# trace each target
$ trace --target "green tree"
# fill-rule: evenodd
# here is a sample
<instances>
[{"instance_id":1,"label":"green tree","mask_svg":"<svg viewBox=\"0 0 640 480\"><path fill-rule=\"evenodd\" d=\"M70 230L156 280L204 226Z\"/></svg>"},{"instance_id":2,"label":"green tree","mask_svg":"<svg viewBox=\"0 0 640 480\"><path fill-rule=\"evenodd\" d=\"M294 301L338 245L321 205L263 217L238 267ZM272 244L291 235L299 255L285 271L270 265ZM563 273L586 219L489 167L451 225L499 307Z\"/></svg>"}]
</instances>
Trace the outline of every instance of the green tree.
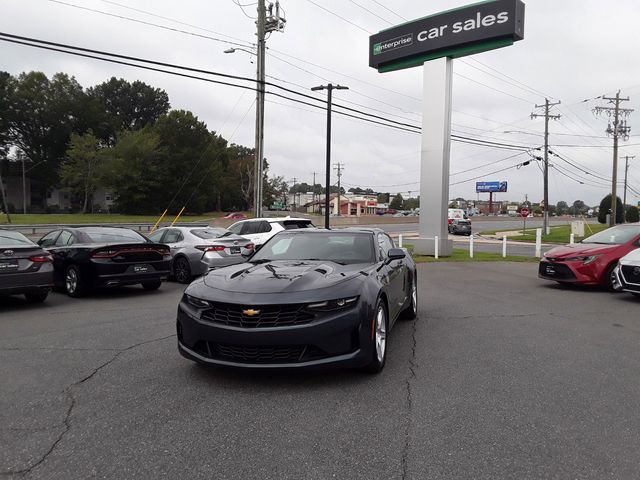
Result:
<instances>
[{"instance_id":1,"label":"green tree","mask_svg":"<svg viewBox=\"0 0 640 480\"><path fill-rule=\"evenodd\" d=\"M610 214L612 203L611 198L612 198L610 193L609 195L605 196L600 203L598 217L598 222L602 224L606 224L606 218L607 214ZM623 223L624 219L624 211L621 199L617 196L616 209L616 218L615 223Z\"/></svg>"},{"instance_id":2,"label":"green tree","mask_svg":"<svg viewBox=\"0 0 640 480\"><path fill-rule=\"evenodd\" d=\"M107 141L113 142L118 132L124 130L138 130L149 124L153 123L161 117L169 112L170 106L168 95L164 90L152 87L140 81L131 82L113 77L107 81L88 89L87 93L90 98L95 101L101 110L100 125L96 127L96 134Z\"/></svg>"},{"instance_id":3,"label":"green tree","mask_svg":"<svg viewBox=\"0 0 640 480\"><path fill-rule=\"evenodd\" d=\"M268 179L264 186L263 194L264 200L264 205L268 207L272 205L275 201L282 201L286 199L286 195L288 190L288 186L285 181L283 176L275 176Z\"/></svg>"},{"instance_id":4,"label":"green tree","mask_svg":"<svg viewBox=\"0 0 640 480\"><path fill-rule=\"evenodd\" d=\"M566 201L559 201L556 206L558 216L559 215L566 215L568 212L569 207Z\"/></svg>"},{"instance_id":5,"label":"green tree","mask_svg":"<svg viewBox=\"0 0 640 480\"><path fill-rule=\"evenodd\" d=\"M9 109L13 96L13 89L15 85L13 77L7 72L0 71L0 160L6 157L9 147L9 136L10 130Z\"/></svg>"},{"instance_id":6,"label":"green tree","mask_svg":"<svg viewBox=\"0 0 640 480\"><path fill-rule=\"evenodd\" d=\"M82 129L87 123L84 108L86 97L82 88L74 78L62 73L55 74L50 80L41 72L28 72L9 82L12 93L7 112L10 132L9 141L32 163L31 180L32 190L39 191L43 206L47 197L45 192L58 183L58 170L60 163L65 157L71 132L84 133Z\"/></svg>"},{"instance_id":7,"label":"green tree","mask_svg":"<svg viewBox=\"0 0 640 480\"><path fill-rule=\"evenodd\" d=\"M148 128L132 132L123 132L118 139L114 147L105 152L104 181L114 192L116 199L116 209L124 213L139 214L163 211L170 199L171 192L164 190L162 172L163 168L162 159L166 157L166 150L162 147L159 136Z\"/></svg>"},{"instance_id":8,"label":"green tree","mask_svg":"<svg viewBox=\"0 0 640 480\"><path fill-rule=\"evenodd\" d=\"M634 206L630 206L627 208L626 215L626 221L630 223L636 222L640 221L640 213L638 207Z\"/></svg>"},{"instance_id":9,"label":"green tree","mask_svg":"<svg viewBox=\"0 0 640 480\"><path fill-rule=\"evenodd\" d=\"M419 198L412 198L414 197L403 200L402 209L407 210L413 210L420 207Z\"/></svg>"},{"instance_id":10,"label":"green tree","mask_svg":"<svg viewBox=\"0 0 640 480\"><path fill-rule=\"evenodd\" d=\"M378 193L377 198L377 202L380 203L389 203L390 195L388 192L386 193Z\"/></svg>"},{"instance_id":11,"label":"green tree","mask_svg":"<svg viewBox=\"0 0 640 480\"><path fill-rule=\"evenodd\" d=\"M389 205L389 208L393 209L398 210L402 209L403 202L404 200L401 194L399 193L394 196Z\"/></svg>"},{"instance_id":12,"label":"green tree","mask_svg":"<svg viewBox=\"0 0 640 480\"><path fill-rule=\"evenodd\" d=\"M59 173L61 185L69 190L74 194L83 198L82 213L87 213L89 204L96 189L101 185L102 177L102 161L101 149L99 141L90 131L84 135L72 134L70 140L70 145L65 159L61 164Z\"/></svg>"}]
</instances>

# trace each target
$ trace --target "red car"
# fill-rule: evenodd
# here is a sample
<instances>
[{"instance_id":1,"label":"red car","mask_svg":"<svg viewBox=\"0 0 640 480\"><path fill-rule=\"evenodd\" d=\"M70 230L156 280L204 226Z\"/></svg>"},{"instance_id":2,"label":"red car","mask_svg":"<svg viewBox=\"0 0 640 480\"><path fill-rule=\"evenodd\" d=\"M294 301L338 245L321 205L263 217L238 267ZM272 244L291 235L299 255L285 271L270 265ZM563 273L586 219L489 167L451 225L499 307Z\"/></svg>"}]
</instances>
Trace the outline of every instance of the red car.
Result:
<instances>
[{"instance_id":1,"label":"red car","mask_svg":"<svg viewBox=\"0 0 640 480\"><path fill-rule=\"evenodd\" d=\"M228 219L247 219L247 217L245 214L237 212L233 212L224 216L223 218Z\"/></svg>"},{"instance_id":2,"label":"red car","mask_svg":"<svg viewBox=\"0 0 640 480\"><path fill-rule=\"evenodd\" d=\"M640 246L640 222L631 224L621 224L602 231L587 238L578 243L554 248L545 253L539 264L538 276L544 279L556 281L562 284L598 285L603 286L612 291L619 289L616 278L613 272L620 258Z\"/></svg>"}]
</instances>

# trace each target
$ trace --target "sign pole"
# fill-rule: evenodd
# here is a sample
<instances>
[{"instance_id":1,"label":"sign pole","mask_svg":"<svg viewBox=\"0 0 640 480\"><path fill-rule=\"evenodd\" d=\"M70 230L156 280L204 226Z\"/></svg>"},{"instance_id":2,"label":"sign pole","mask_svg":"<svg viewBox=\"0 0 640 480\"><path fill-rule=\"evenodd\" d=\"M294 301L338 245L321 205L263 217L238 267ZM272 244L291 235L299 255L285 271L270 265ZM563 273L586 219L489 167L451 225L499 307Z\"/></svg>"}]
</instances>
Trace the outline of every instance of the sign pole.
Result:
<instances>
[{"instance_id":1,"label":"sign pole","mask_svg":"<svg viewBox=\"0 0 640 480\"><path fill-rule=\"evenodd\" d=\"M447 229L450 167L451 121L452 80L452 59L445 57L424 63L422 140L421 155L420 193L421 207L419 226L420 237L414 242L414 252L423 255L434 255L436 251L435 241L438 241L437 250L441 256L451 256L453 248L453 241L449 239Z\"/></svg>"}]
</instances>

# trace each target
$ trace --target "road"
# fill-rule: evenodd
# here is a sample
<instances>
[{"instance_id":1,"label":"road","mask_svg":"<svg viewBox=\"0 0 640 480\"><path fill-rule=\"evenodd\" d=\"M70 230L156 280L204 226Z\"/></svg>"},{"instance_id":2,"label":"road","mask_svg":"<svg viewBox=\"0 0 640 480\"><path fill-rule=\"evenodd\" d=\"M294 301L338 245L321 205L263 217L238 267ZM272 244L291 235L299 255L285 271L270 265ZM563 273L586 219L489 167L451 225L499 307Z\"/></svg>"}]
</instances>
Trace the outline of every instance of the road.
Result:
<instances>
[{"instance_id":1,"label":"road","mask_svg":"<svg viewBox=\"0 0 640 480\"><path fill-rule=\"evenodd\" d=\"M42 306L27 306L21 300L0 299L0 474L5 478L46 479L180 479L441 479L640 478L640 415L640 348L640 301L628 295L581 289L561 289L536 278L536 264L499 263L423 264L419 266L420 304L418 321L401 321L390 334L388 364L377 377L353 371L266 373L201 368L177 355L174 331L175 309L183 288L170 282L154 293L133 286L74 301L56 293Z\"/></svg>"}]
</instances>

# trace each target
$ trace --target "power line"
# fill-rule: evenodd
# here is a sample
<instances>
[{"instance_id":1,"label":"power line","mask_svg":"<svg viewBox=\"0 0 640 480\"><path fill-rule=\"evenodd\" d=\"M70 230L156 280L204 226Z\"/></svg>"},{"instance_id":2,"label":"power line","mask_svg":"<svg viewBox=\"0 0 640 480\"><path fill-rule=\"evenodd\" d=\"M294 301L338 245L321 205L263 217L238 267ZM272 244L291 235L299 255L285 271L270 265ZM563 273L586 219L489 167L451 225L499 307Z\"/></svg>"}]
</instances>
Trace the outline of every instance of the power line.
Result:
<instances>
[{"instance_id":1,"label":"power line","mask_svg":"<svg viewBox=\"0 0 640 480\"><path fill-rule=\"evenodd\" d=\"M374 33L372 32L371 32L357 24L342 16L336 13L331 10L326 8L312 0L308 0L306 1L310 3L330 14L340 19L361 30L370 35Z\"/></svg>"},{"instance_id":2,"label":"power line","mask_svg":"<svg viewBox=\"0 0 640 480\"><path fill-rule=\"evenodd\" d=\"M406 22L407 21L409 21L404 17L393 10L390 9L382 3L381 3L376 0L370 0L374 3L386 10L395 15Z\"/></svg>"},{"instance_id":3,"label":"power line","mask_svg":"<svg viewBox=\"0 0 640 480\"><path fill-rule=\"evenodd\" d=\"M209 40L232 45L243 47L251 46L250 42L240 43L200 34L150 22L103 11L69 3L59 0L48 0L49 2L63 5L112 17L126 20L145 25L163 29L174 32L201 38L205 38Z\"/></svg>"},{"instance_id":4,"label":"power line","mask_svg":"<svg viewBox=\"0 0 640 480\"><path fill-rule=\"evenodd\" d=\"M354 0L349 0L350 2L369 13L379 19L386 23L391 24L393 23L382 17L374 12L368 8L358 3Z\"/></svg>"},{"instance_id":5,"label":"power line","mask_svg":"<svg viewBox=\"0 0 640 480\"><path fill-rule=\"evenodd\" d=\"M138 64L143 63L221 77L227 79L256 83L255 79L246 77L162 62L108 52L13 35L0 32L0 40L77 56L149 70L229 86L251 90L256 90L255 86L247 86L225 81L216 80ZM335 110L337 114L380 125L412 133L418 133L422 130L420 126L398 121L335 103L335 107L347 111ZM457 135L452 135L452 140L476 145L500 148L528 150L529 146L523 145L494 142L476 138ZM265 84L322 104L326 104L325 100L270 82L265 82ZM267 91L268 94L317 108L324 108L324 106L310 103L271 91Z\"/></svg>"}]
</instances>

